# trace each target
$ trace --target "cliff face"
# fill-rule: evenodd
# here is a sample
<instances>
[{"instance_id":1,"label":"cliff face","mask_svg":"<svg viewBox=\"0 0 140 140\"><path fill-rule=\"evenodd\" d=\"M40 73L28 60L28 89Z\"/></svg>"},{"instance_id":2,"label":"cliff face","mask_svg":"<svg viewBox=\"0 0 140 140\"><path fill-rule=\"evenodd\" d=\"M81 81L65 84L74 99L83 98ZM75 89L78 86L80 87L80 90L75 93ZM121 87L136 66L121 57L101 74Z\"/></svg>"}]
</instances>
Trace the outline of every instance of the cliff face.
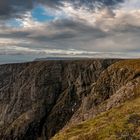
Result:
<instances>
[{"instance_id":1,"label":"cliff face","mask_svg":"<svg viewBox=\"0 0 140 140\"><path fill-rule=\"evenodd\" d=\"M89 93L87 97L84 97L81 105L71 118L67 126L56 135L52 140L67 140L65 139L72 140L112 140L140 140L140 60L124 60L115 63L111 65L101 73L99 77ZM78 124L75 123L83 121L81 120L86 120L82 123ZM82 115L82 119L81 118Z\"/></svg>"},{"instance_id":2,"label":"cliff face","mask_svg":"<svg viewBox=\"0 0 140 140\"><path fill-rule=\"evenodd\" d=\"M72 125L95 117L95 116L112 108L120 105L131 98L135 96L134 92L134 88L139 84L139 76L140 76L138 68L136 66L140 64L140 62L138 59L136 65L134 61L129 60L127 61L131 62L126 64L125 60L85 60L69 60L36 62L23 64L16 64L4 65L0 66L0 138L4 140L13 140L17 139L22 140L43 140L49 139L56 134L59 130L64 129L64 130Z\"/></svg>"}]
</instances>

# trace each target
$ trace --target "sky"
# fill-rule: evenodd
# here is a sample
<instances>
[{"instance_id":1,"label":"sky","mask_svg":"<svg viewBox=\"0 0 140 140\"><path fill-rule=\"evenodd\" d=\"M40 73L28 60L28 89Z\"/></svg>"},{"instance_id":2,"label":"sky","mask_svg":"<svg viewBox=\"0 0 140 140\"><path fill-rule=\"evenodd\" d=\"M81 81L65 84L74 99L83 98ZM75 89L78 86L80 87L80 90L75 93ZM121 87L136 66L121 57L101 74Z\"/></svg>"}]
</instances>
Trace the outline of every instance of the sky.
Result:
<instances>
[{"instance_id":1,"label":"sky","mask_svg":"<svg viewBox=\"0 0 140 140\"><path fill-rule=\"evenodd\" d=\"M102 58L106 57L123 58L140 58L140 0L1 0L0 5L0 63L16 62L23 61L29 61L37 58L44 57L51 57L49 56L58 57L76 57L74 56L83 57L97 57Z\"/></svg>"}]
</instances>

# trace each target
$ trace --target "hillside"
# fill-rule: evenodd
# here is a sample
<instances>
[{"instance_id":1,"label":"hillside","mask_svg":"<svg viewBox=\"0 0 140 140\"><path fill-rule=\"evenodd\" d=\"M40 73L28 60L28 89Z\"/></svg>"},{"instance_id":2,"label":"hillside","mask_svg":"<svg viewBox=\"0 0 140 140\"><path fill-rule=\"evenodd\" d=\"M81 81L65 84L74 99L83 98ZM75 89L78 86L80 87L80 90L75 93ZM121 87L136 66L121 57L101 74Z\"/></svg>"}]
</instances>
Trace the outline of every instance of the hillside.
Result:
<instances>
[{"instance_id":1,"label":"hillside","mask_svg":"<svg viewBox=\"0 0 140 140\"><path fill-rule=\"evenodd\" d=\"M139 140L139 122L140 118L139 113L140 109L140 98L139 94L140 88L140 60L124 60L102 59L88 59L82 60L63 60L41 61L29 63L1 65L0 68L0 138L3 140L48 140L52 138L54 140L94 140L92 139L103 140L124 139Z\"/></svg>"},{"instance_id":2,"label":"hillside","mask_svg":"<svg viewBox=\"0 0 140 140\"><path fill-rule=\"evenodd\" d=\"M102 113L93 119L89 120L74 126L72 126L64 131L61 132L55 136L52 140L140 140L140 96L137 95L137 98L131 99L133 100L128 101L119 107L115 108L105 112L106 113Z\"/></svg>"},{"instance_id":3,"label":"hillside","mask_svg":"<svg viewBox=\"0 0 140 140\"><path fill-rule=\"evenodd\" d=\"M95 110L98 111L98 115L94 118L88 120L66 129L57 134L56 135L52 140L107 140L140 140L140 61L138 60L124 60L126 61L121 61L116 63L112 65L100 75L100 77L97 81L95 88L96 93L96 102L98 99L97 105L98 107L93 108L91 112L95 112ZM105 100L101 102L101 100L102 100L106 98L106 96L105 91L107 94L108 92L110 97ZM101 88L106 89L107 86L110 90L101 90L103 89ZM106 74L110 74L110 76L108 75ZM115 87L116 84L116 89ZM96 89L101 89L99 90Z\"/></svg>"}]
</instances>

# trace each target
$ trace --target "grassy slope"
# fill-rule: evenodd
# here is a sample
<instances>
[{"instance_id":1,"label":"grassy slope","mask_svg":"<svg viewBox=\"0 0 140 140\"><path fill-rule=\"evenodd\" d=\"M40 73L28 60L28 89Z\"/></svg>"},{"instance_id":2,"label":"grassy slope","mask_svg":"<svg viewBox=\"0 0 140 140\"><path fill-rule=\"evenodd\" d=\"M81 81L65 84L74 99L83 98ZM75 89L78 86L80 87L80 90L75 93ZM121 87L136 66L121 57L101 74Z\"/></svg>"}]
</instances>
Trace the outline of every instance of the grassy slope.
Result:
<instances>
[{"instance_id":1,"label":"grassy slope","mask_svg":"<svg viewBox=\"0 0 140 140\"><path fill-rule=\"evenodd\" d=\"M140 97L137 98L131 101L126 102L124 105L118 108L112 109L111 110L96 117L95 119L84 122L76 126L72 127L68 129L63 132L61 132L55 136L52 140L120 140L124 140L129 138L136 139L136 140L140 138Z\"/></svg>"},{"instance_id":2,"label":"grassy slope","mask_svg":"<svg viewBox=\"0 0 140 140\"><path fill-rule=\"evenodd\" d=\"M117 108L112 109L106 112L101 114L94 119L87 121L84 122L78 125L72 127L57 134L56 135L52 140L140 140L140 92L140 84L135 90L136 95L135 99L126 102L121 106ZM114 67L128 67L139 73L140 71L140 60L131 60L127 61L123 61L115 64Z\"/></svg>"}]
</instances>

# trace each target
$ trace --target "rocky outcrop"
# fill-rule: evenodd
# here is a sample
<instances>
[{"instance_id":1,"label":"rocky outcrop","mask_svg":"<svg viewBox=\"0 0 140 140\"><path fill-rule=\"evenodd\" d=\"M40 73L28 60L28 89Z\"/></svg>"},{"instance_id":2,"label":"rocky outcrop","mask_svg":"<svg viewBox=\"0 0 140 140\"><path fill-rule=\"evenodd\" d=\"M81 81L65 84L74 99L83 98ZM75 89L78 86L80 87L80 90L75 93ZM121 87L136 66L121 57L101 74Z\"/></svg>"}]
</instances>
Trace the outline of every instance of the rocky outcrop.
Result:
<instances>
[{"instance_id":1,"label":"rocky outcrop","mask_svg":"<svg viewBox=\"0 0 140 140\"><path fill-rule=\"evenodd\" d=\"M0 138L3 140L13 140L17 139L22 140L44 140L49 139L57 133L58 131L76 123L92 118L98 114L122 103L134 96L133 92L135 88L139 83L139 73L136 68L132 67L133 61L129 65L122 62L126 60L107 60L99 59L95 60L87 59L85 60L74 60L44 61L21 64L16 64L4 65L0 66Z\"/></svg>"},{"instance_id":2,"label":"rocky outcrop","mask_svg":"<svg viewBox=\"0 0 140 140\"><path fill-rule=\"evenodd\" d=\"M140 84L140 70L139 63L140 65L140 60L123 60L110 65L106 70L102 71L99 77L93 86L91 90L87 96L82 99L82 102L80 107L79 108L72 117L67 126L70 126L78 122L78 123L95 117L102 112L104 112L114 107L119 106L124 103L124 102L133 98L137 96L136 89Z\"/></svg>"}]
</instances>

